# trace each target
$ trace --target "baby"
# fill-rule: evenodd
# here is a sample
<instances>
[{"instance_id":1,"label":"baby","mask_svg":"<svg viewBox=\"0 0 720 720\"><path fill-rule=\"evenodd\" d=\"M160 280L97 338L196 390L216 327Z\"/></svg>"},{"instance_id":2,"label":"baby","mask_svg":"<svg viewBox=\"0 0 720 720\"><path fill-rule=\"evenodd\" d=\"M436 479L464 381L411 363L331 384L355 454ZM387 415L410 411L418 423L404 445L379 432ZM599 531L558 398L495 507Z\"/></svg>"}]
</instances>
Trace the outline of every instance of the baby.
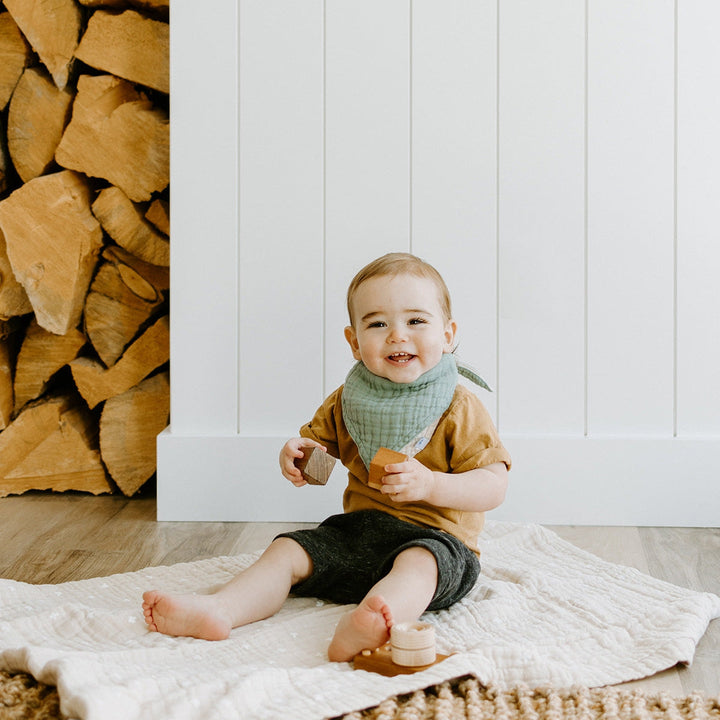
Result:
<instances>
[{"instance_id":1,"label":"baby","mask_svg":"<svg viewBox=\"0 0 720 720\"><path fill-rule=\"evenodd\" d=\"M355 276L346 295L350 323L344 332L356 362L344 384L329 396L297 437L288 441L280 451L281 474L298 488L307 484L294 463L309 448L318 446L340 460L349 472L342 514L331 516L316 528L280 534L254 564L211 595L173 595L151 590L143 595L144 616L150 630L211 640L226 639L232 629L274 615L290 594L317 597L341 604L357 604L340 619L327 653L331 661L350 661L359 651L386 643L393 623L416 621L425 611L449 607L470 592L480 572L477 541L485 513L503 503L511 460L478 396L458 383L459 372L484 385L481 379L461 367L453 354L456 330L448 290L438 271L412 254L390 253L370 263ZM385 465L381 489L368 486L368 466L380 446L405 453L407 461Z\"/></svg>"}]
</instances>

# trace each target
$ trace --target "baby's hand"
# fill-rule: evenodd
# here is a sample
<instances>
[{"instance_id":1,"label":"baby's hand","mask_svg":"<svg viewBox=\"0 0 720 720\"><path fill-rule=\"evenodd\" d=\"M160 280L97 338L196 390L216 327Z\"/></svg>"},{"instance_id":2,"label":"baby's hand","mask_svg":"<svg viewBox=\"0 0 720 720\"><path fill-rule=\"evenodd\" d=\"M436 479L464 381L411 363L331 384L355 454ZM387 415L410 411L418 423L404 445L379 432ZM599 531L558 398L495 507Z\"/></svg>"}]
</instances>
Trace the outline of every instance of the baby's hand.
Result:
<instances>
[{"instance_id":1,"label":"baby's hand","mask_svg":"<svg viewBox=\"0 0 720 720\"><path fill-rule=\"evenodd\" d=\"M326 451L326 448L319 443L307 438L298 437L290 439L283 447L280 453L279 459L281 471L284 477L297 487L300 487L307 484L300 470L294 464L294 460L304 457L303 448L318 447Z\"/></svg>"},{"instance_id":2,"label":"baby's hand","mask_svg":"<svg viewBox=\"0 0 720 720\"><path fill-rule=\"evenodd\" d=\"M423 501L430 495L434 482L434 473L413 457L406 462L390 464L385 467L386 475L382 478L383 486L381 492L389 496L395 502Z\"/></svg>"}]
</instances>

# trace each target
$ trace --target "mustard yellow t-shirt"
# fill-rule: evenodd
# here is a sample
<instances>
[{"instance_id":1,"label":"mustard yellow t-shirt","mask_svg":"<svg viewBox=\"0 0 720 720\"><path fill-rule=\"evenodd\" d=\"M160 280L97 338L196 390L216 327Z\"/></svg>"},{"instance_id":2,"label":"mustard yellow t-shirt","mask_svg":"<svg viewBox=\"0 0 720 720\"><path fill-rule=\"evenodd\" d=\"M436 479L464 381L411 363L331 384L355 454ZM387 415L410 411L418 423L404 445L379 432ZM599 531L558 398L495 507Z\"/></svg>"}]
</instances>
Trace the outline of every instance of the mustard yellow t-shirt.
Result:
<instances>
[{"instance_id":1,"label":"mustard yellow t-shirt","mask_svg":"<svg viewBox=\"0 0 720 720\"><path fill-rule=\"evenodd\" d=\"M463 511L438 507L422 502L398 503L367 485L368 471L360 457L358 449L347 430L342 415L342 386L330 395L316 412L312 420L300 429L301 436L315 440L325 446L330 454L339 459L348 471L348 485L342 498L345 513L367 509L377 509L414 524L443 530L455 536L478 555L477 537L484 524L484 513ZM477 396L462 385L458 385L449 408L443 415L428 444L414 457L431 470L449 473L460 473L503 461L510 468L510 456L502 444L489 414Z\"/></svg>"}]
</instances>

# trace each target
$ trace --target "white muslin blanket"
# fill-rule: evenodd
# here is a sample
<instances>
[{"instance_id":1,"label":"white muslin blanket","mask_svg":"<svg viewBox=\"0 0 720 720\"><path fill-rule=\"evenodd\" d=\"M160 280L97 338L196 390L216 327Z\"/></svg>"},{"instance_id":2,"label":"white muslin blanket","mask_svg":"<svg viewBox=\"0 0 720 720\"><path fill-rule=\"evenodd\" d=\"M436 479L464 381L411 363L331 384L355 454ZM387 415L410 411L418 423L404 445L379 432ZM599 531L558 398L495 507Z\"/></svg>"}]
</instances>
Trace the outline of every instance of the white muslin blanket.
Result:
<instances>
[{"instance_id":1,"label":"white muslin blanket","mask_svg":"<svg viewBox=\"0 0 720 720\"><path fill-rule=\"evenodd\" d=\"M696 644L712 619L720 616L720 598L712 594L693 592L604 561L569 544L541 526L490 522L481 536L483 574L471 594L451 609L423 616L436 627L437 651L454 656L421 673L390 678L352 669L349 663L328 663L325 651L344 607L312 599L291 598L274 618L234 630L227 641L215 642L169 637L147 631L140 612L141 592L154 588L173 591L201 591L228 580L257 556L222 557L65 584L38 586L0 579L0 669L29 672L42 681L58 685L62 711L73 718L112 720L156 719L243 720L287 718L317 720L377 704L388 696L421 688L470 672L484 682L506 686L518 683L599 686L643 677L693 658Z\"/></svg>"}]
</instances>

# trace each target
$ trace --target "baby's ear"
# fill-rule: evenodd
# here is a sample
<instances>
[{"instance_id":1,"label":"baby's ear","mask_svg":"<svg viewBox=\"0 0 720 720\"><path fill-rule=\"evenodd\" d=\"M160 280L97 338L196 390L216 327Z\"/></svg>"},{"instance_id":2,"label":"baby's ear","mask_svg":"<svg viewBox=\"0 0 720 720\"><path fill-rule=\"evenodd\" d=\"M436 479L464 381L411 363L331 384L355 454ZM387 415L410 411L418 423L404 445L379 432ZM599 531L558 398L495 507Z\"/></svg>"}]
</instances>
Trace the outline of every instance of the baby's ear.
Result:
<instances>
[{"instance_id":1,"label":"baby's ear","mask_svg":"<svg viewBox=\"0 0 720 720\"><path fill-rule=\"evenodd\" d=\"M357 334L355 330L352 326L346 326L344 330L344 334L347 341L351 348L353 356L355 360L361 360L359 348L359 344L357 338Z\"/></svg>"},{"instance_id":2,"label":"baby's ear","mask_svg":"<svg viewBox=\"0 0 720 720\"><path fill-rule=\"evenodd\" d=\"M445 342L444 352L449 353L454 352L456 346L455 342L455 338L457 330L457 323L451 319L447 321L445 329L445 336L446 344Z\"/></svg>"}]
</instances>

